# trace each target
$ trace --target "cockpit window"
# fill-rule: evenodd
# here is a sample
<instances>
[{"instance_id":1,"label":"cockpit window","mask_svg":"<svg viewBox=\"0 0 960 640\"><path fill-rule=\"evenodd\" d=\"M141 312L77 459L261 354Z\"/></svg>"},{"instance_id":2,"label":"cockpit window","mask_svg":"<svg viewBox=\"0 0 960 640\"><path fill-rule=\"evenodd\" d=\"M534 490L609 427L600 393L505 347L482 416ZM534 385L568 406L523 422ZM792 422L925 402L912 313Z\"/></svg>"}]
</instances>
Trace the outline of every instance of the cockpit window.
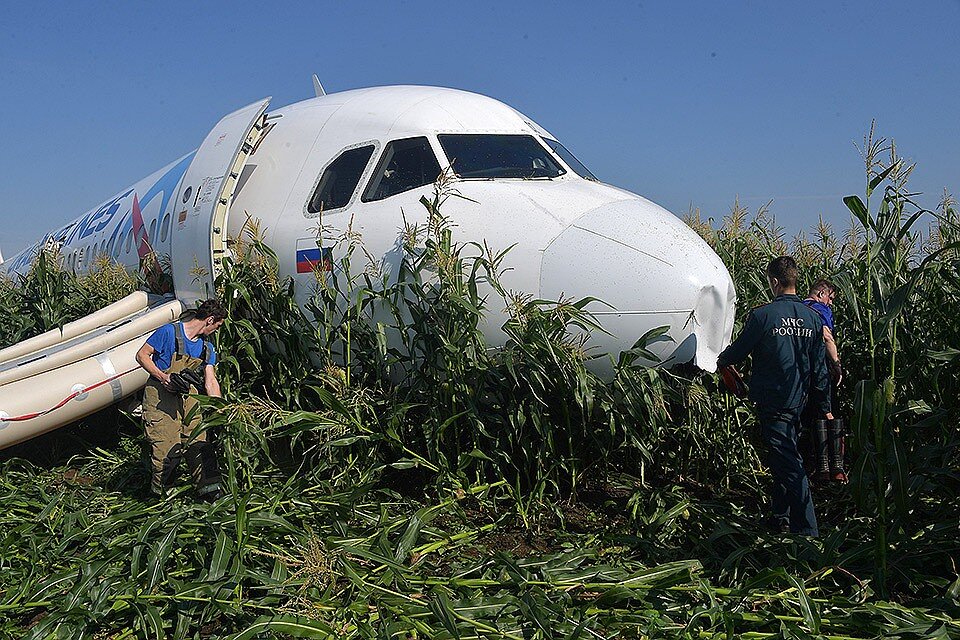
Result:
<instances>
[{"instance_id":1,"label":"cockpit window","mask_svg":"<svg viewBox=\"0 0 960 640\"><path fill-rule=\"evenodd\" d=\"M362 201L366 202L384 199L408 190L430 184L436 181L442 171L427 138L423 137L412 138L392 141L387 144L373 176L362 197Z\"/></svg>"},{"instance_id":2,"label":"cockpit window","mask_svg":"<svg viewBox=\"0 0 960 640\"><path fill-rule=\"evenodd\" d=\"M374 150L373 144L346 150L326 167L307 208L308 213L315 213L337 209L344 207L348 204L360 180L362 174Z\"/></svg>"},{"instance_id":3,"label":"cockpit window","mask_svg":"<svg viewBox=\"0 0 960 640\"><path fill-rule=\"evenodd\" d=\"M454 171L460 178L552 178L566 173L534 137L527 135L457 134L440 134L438 138L443 149L451 163Z\"/></svg>"},{"instance_id":4,"label":"cockpit window","mask_svg":"<svg viewBox=\"0 0 960 640\"><path fill-rule=\"evenodd\" d=\"M569 151L563 145L557 141L549 138L544 138L544 140L551 149L573 170L582 177L589 180L598 181L596 177Z\"/></svg>"}]
</instances>

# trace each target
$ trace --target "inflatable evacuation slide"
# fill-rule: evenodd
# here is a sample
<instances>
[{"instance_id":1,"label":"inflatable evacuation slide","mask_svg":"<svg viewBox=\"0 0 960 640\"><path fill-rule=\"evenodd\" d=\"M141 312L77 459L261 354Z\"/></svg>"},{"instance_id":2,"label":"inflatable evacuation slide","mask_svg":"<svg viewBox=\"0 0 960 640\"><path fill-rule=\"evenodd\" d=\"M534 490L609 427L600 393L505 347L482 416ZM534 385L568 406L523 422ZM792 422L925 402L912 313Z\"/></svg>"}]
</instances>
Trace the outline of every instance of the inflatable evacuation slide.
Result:
<instances>
[{"instance_id":1,"label":"inflatable evacuation slide","mask_svg":"<svg viewBox=\"0 0 960 640\"><path fill-rule=\"evenodd\" d=\"M66 267L82 271L92 267L94 256L104 255L130 269L137 269L147 255L167 255L175 294L163 297L137 292L82 319L0 350L0 450L88 416L142 389L149 377L135 361L135 355L152 331L172 321L198 301L214 295L214 282L226 251L227 218L238 180L248 157L264 133L267 98L224 117L207 136L200 148L120 193L0 265L0 278L26 273L36 256L48 247L84 247L65 256Z\"/></svg>"}]
</instances>

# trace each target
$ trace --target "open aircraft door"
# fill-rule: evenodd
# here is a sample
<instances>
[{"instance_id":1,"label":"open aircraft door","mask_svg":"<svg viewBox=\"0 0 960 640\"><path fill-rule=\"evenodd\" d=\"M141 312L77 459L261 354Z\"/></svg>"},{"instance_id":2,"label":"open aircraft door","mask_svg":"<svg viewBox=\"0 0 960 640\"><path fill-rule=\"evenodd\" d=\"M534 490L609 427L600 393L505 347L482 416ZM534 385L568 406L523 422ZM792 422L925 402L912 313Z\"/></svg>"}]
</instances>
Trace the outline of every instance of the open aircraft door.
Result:
<instances>
[{"instance_id":1,"label":"open aircraft door","mask_svg":"<svg viewBox=\"0 0 960 640\"><path fill-rule=\"evenodd\" d=\"M229 209L242 168L264 131L266 108L270 101L269 97L223 117L209 133L196 153L181 182L180 190L175 201L175 211L171 241L171 267L176 296L190 309L197 301L215 296L214 282L222 268L222 260L226 253L226 237Z\"/></svg>"}]
</instances>

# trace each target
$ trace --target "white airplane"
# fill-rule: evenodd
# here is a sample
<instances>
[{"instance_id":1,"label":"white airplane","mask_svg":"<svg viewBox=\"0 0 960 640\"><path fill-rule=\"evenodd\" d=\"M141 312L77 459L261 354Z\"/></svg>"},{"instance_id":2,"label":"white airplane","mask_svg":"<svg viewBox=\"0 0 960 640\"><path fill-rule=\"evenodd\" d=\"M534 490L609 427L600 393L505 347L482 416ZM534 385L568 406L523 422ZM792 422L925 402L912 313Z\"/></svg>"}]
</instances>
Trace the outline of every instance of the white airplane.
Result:
<instances>
[{"instance_id":1,"label":"white airplane","mask_svg":"<svg viewBox=\"0 0 960 640\"><path fill-rule=\"evenodd\" d=\"M457 176L456 189L468 199L450 198L441 210L452 221L455 241L487 241L495 250L508 248L504 287L544 299L595 297L603 302L589 305L608 333L591 335L588 346L614 357L651 329L667 325L669 337L650 347L665 365L691 362L704 370L715 371L717 355L731 338L736 294L730 276L716 253L675 215L638 195L600 182L553 136L529 118L496 99L460 90L418 86L388 86L325 94L315 77L316 97L267 113L268 98L227 115L212 129L199 148L98 205L1 264L0 274L25 274L42 247L57 246L67 267L82 273L102 254L134 270L149 250L168 257L176 296L185 306L212 295L229 237L237 236L248 216L261 220L266 242L279 255L281 275L294 278L298 303L304 305L315 288L315 269L333 269L339 248L329 240L348 228L360 233L366 249L388 272L398 264L401 232L406 223L425 223L428 215L419 198L432 195L434 182L448 165ZM502 311L494 307L484 332L490 346L503 344ZM610 358L597 358L595 367L609 371ZM0 351L0 392L3 386L4 359ZM4 414L15 416L0 405L0 430ZM316 236L321 214L324 234Z\"/></svg>"}]
</instances>

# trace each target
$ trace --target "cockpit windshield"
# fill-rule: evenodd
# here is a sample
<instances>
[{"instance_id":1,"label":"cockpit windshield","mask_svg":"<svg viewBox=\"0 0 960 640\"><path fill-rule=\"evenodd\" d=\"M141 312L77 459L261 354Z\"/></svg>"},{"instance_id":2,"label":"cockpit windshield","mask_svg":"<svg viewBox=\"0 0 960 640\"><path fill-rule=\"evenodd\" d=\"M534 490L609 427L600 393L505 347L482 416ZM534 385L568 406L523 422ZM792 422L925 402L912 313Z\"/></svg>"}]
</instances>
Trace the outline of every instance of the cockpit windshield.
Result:
<instances>
[{"instance_id":1,"label":"cockpit windshield","mask_svg":"<svg viewBox=\"0 0 960 640\"><path fill-rule=\"evenodd\" d=\"M559 142L550 138L544 138L544 140L551 149L572 169L582 177L589 180L598 181L596 177L568 150Z\"/></svg>"},{"instance_id":2,"label":"cockpit windshield","mask_svg":"<svg viewBox=\"0 0 960 640\"><path fill-rule=\"evenodd\" d=\"M525 135L495 134L440 134L438 137L445 154L452 164L453 171L461 178L552 178L562 175L565 171L533 136Z\"/></svg>"}]
</instances>

